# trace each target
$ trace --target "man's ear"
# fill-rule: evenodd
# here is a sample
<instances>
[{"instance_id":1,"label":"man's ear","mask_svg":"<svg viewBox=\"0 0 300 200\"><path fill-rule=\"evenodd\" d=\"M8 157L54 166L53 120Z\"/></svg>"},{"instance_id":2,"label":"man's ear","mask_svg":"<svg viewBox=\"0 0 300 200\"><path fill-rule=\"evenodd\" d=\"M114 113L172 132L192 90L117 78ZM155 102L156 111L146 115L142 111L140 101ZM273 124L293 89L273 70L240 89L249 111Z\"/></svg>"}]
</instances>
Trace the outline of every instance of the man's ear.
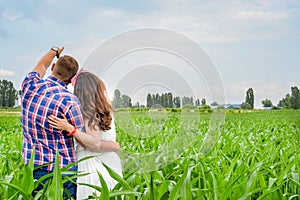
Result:
<instances>
[{"instance_id":1,"label":"man's ear","mask_svg":"<svg viewBox=\"0 0 300 200\"><path fill-rule=\"evenodd\" d=\"M51 69L52 72L55 66L55 63L53 63Z\"/></svg>"}]
</instances>

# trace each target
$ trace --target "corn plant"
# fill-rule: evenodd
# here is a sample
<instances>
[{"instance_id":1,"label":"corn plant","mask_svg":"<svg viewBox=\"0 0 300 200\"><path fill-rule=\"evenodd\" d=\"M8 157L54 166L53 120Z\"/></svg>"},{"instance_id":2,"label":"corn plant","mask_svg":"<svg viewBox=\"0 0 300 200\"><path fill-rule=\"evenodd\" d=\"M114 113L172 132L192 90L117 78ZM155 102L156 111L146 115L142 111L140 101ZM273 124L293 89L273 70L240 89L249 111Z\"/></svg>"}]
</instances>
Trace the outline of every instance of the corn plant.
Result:
<instances>
[{"instance_id":1,"label":"corn plant","mask_svg":"<svg viewBox=\"0 0 300 200\"><path fill-rule=\"evenodd\" d=\"M117 185L110 191L99 172L99 184L95 185L84 183L100 193L91 195L89 199L204 199L217 199L221 200L236 199L246 200L255 199L279 199L294 200L299 199L300 189L300 110L280 110L278 111L271 111L228 113L224 123L216 130L221 131L204 146L205 137L210 129L210 120L211 114L204 114L199 112L189 113L161 113L133 112L127 113L123 111L115 113L115 118L117 130L117 139L122 148L123 178L105 165L112 178L118 181ZM32 164L25 166L21 157L22 138L21 127L19 116L7 115L0 115L0 199L61 199L64 191L62 184L84 174L67 171L74 163L64 168L59 167L57 157L54 172L34 182L32 175L34 168ZM45 184L43 190L34 196L30 195L33 189L45 179L49 180ZM139 162L139 158L145 155L156 155L145 163ZM170 154L174 156L170 158L165 156ZM72 174L68 177L62 175Z\"/></svg>"}]
</instances>

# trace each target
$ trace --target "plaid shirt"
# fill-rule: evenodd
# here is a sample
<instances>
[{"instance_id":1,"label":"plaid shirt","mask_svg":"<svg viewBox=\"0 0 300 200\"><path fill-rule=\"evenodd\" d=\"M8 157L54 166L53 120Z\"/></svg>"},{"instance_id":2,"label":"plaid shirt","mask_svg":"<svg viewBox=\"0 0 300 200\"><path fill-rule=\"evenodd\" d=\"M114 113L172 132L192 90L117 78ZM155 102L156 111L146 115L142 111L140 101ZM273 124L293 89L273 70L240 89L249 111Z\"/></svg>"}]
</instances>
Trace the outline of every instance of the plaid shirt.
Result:
<instances>
[{"instance_id":1,"label":"plaid shirt","mask_svg":"<svg viewBox=\"0 0 300 200\"><path fill-rule=\"evenodd\" d=\"M65 84L57 78L50 76L45 80L41 79L37 72L30 72L23 81L22 86L22 130L24 135L22 153L25 163L28 164L35 144L34 166L36 166L55 161L56 151L56 147L58 148L60 160L60 167L64 167L72 162L76 162L73 137L68 137L64 131L58 130L51 127L50 126L47 120L48 116L52 114L61 118L61 113L64 113L71 124L75 125L77 129L83 128L84 124L80 109L80 103L76 96L69 92ZM47 167L47 170L53 170L53 163Z\"/></svg>"}]
</instances>

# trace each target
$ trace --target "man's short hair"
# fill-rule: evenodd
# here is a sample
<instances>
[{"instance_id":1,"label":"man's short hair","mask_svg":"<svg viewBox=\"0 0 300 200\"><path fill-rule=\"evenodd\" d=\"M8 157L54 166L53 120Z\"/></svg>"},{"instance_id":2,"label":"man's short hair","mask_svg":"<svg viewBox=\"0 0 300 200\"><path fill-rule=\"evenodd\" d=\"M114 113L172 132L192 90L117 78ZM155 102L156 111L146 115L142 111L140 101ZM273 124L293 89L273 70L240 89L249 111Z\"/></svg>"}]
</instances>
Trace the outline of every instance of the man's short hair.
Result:
<instances>
[{"instance_id":1,"label":"man's short hair","mask_svg":"<svg viewBox=\"0 0 300 200\"><path fill-rule=\"evenodd\" d=\"M58 78L64 82L68 82L69 83L78 70L79 66L77 61L72 57L67 55L64 55L57 60L56 65L53 70L53 72Z\"/></svg>"}]
</instances>

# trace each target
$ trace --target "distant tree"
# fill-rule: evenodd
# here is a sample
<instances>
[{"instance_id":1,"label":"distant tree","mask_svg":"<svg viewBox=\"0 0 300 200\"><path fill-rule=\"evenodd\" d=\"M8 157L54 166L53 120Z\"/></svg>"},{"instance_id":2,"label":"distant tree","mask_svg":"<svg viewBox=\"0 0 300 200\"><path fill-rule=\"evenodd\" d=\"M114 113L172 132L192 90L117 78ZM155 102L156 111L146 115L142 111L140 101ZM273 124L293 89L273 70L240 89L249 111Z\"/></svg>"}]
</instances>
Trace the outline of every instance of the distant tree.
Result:
<instances>
[{"instance_id":1,"label":"distant tree","mask_svg":"<svg viewBox=\"0 0 300 200\"><path fill-rule=\"evenodd\" d=\"M167 104L167 98L166 94L162 94L161 98L162 106L165 108Z\"/></svg>"},{"instance_id":2,"label":"distant tree","mask_svg":"<svg viewBox=\"0 0 300 200\"><path fill-rule=\"evenodd\" d=\"M198 107L202 106L201 105L200 103L200 99L198 97L195 102L195 106Z\"/></svg>"},{"instance_id":3,"label":"distant tree","mask_svg":"<svg viewBox=\"0 0 300 200\"><path fill-rule=\"evenodd\" d=\"M173 97L172 93L167 93L166 96L167 94L166 102L167 100L167 105L164 106L168 108L173 108L174 107L173 104Z\"/></svg>"},{"instance_id":4,"label":"distant tree","mask_svg":"<svg viewBox=\"0 0 300 200\"><path fill-rule=\"evenodd\" d=\"M249 109L247 110L252 109L250 104L245 102L244 101L241 105L241 108L244 109Z\"/></svg>"},{"instance_id":5,"label":"distant tree","mask_svg":"<svg viewBox=\"0 0 300 200\"><path fill-rule=\"evenodd\" d=\"M2 107L4 102L5 96L5 92L3 92L4 90L4 88L2 80L0 80L0 107Z\"/></svg>"},{"instance_id":6,"label":"distant tree","mask_svg":"<svg viewBox=\"0 0 300 200\"><path fill-rule=\"evenodd\" d=\"M298 88L299 87L293 86L295 87L291 87L291 96L290 100L291 104L291 108L295 109L299 109L300 107L300 92Z\"/></svg>"},{"instance_id":7,"label":"distant tree","mask_svg":"<svg viewBox=\"0 0 300 200\"><path fill-rule=\"evenodd\" d=\"M173 103L175 108L180 108L181 106L181 102L180 97L176 96L175 98L174 96Z\"/></svg>"},{"instance_id":8,"label":"distant tree","mask_svg":"<svg viewBox=\"0 0 300 200\"><path fill-rule=\"evenodd\" d=\"M11 107L15 106L15 101L17 97L17 93L18 93L16 89L14 87L12 82L9 82L8 85L8 89L7 94L8 92L7 96L8 95L7 101L8 99L7 107Z\"/></svg>"},{"instance_id":9,"label":"distant tree","mask_svg":"<svg viewBox=\"0 0 300 200\"><path fill-rule=\"evenodd\" d=\"M279 110L280 108L276 106L272 106L272 110Z\"/></svg>"},{"instance_id":10,"label":"distant tree","mask_svg":"<svg viewBox=\"0 0 300 200\"><path fill-rule=\"evenodd\" d=\"M152 97L150 93L148 93L147 96L147 102L146 106L149 108L151 108L152 104L153 106L153 101Z\"/></svg>"},{"instance_id":11,"label":"distant tree","mask_svg":"<svg viewBox=\"0 0 300 200\"><path fill-rule=\"evenodd\" d=\"M140 103L138 102L136 102L133 107L139 108L140 107Z\"/></svg>"},{"instance_id":12,"label":"distant tree","mask_svg":"<svg viewBox=\"0 0 300 200\"><path fill-rule=\"evenodd\" d=\"M202 111L207 112L212 112L211 107L209 105L205 104L203 104L200 109L200 112L204 112Z\"/></svg>"},{"instance_id":13,"label":"distant tree","mask_svg":"<svg viewBox=\"0 0 300 200\"><path fill-rule=\"evenodd\" d=\"M216 102L213 102L212 104L211 102L211 106L216 106L220 105Z\"/></svg>"},{"instance_id":14,"label":"distant tree","mask_svg":"<svg viewBox=\"0 0 300 200\"><path fill-rule=\"evenodd\" d=\"M282 107L290 109L300 109L300 92L297 86L293 86L295 87L291 87L291 94L286 94L286 96L282 99L281 99L277 105L278 107Z\"/></svg>"},{"instance_id":15,"label":"distant tree","mask_svg":"<svg viewBox=\"0 0 300 200\"><path fill-rule=\"evenodd\" d=\"M155 104L157 104L161 105L160 97L159 93L156 93L155 98Z\"/></svg>"},{"instance_id":16,"label":"distant tree","mask_svg":"<svg viewBox=\"0 0 300 200\"><path fill-rule=\"evenodd\" d=\"M290 98L291 98L290 94L286 94L286 95L283 99L279 101L278 106L277 104L278 107L291 108L291 103Z\"/></svg>"},{"instance_id":17,"label":"distant tree","mask_svg":"<svg viewBox=\"0 0 300 200\"><path fill-rule=\"evenodd\" d=\"M15 106L15 101L17 97L18 93L18 92L14 87L12 82L10 81L4 80L0 80L0 107L11 107Z\"/></svg>"},{"instance_id":18,"label":"distant tree","mask_svg":"<svg viewBox=\"0 0 300 200\"><path fill-rule=\"evenodd\" d=\"M123 107L121 95L121 91L120 93L119 89L115 89L114 93L114 97L112 103L113 107L115 108L119 108Z\"/></svg>"},{"instance_id":19,"label":"distant tree","mask_svg":"<svg viewBox=\"0 0 300 200\"><path fill-rule=\"evenodd\" d=\"M157 104L156 98L155 94L152 94L152 106L156 104Z\"/></svg>"},{"instance_id":20,"label":"distant tree","mask_svg":"<svg viewBox=\"0 0 300 200\"><path fill-rule=\"evenodd\" d=\"M188 104L187 97L186 96L182 97L181 103L182 101L182 107L186 104Z\"/></svg>"},{"instance_id":21,"label":"distant tree","mask_svg":"<svg viewBox=\"0 0 300 200\"><path fill-rule=\"evenodd\" d=\"M263 107L272 107L273 105L271 100L267 99L263 100L262 101Z\"/></svg>"},{"instance_id":22,"label":"distant tree","mask_svg":"<svg viewBox=\"0 0 300 200\"><path fill-rule=\"evenodd\" d=\"M188 97L184 96L183 98L182 96L182 106L186 105L187 104L193 105L194 107L193 97Z\"/></svg>"},{"instance_id":23,"label":"distant tree","mask_svg":"<svg viewBox=\"0 0 300 200\"><path fill-rule=\"evenodd\" d=\"M254 92L252 88L249 88L246 93L246 99L245 103L248 103L249 104L251 108L249 109L253 109L254 107Z\"/></svg>"},{"instance_id":24,"label":"distant tree","mask_svg":"<svg viewBox=\"0 0 300 200\"><path fill-rule=\"evenodd\" d=\"M152 106L157 104L165 108L173 108L175 104L174 102L173 95L172 93L164 93L160 95L159 93L156 94L152 94L152 96L149 92L147 95L147 106L148 108L152 107ZM175 102L178 104L179 102L179 105L176 105L180 107L180 97L178 102ZM178 100L177 98L176 100Z\"/></svg>"},{"instance_id":25,"label":"distant tree","mask_svg":"<svg viewBox=\"0 0 300 200\"><path fill-rule=\"evenodd\" d=\"M206 99L204 98L202 99L201 100L201 106L206 105Z\"/></svg>"},{"instance_id":26,"label":"distant tree","mask_svg":"<svg viewBox=\"0 0 300 200\"><path fill-rule=\"evenodd\" d=\"M130 97L126 95L122 95L122 107L127 108L128 108L132 107L131 98Z\"/></svg>"}]
</instances>

